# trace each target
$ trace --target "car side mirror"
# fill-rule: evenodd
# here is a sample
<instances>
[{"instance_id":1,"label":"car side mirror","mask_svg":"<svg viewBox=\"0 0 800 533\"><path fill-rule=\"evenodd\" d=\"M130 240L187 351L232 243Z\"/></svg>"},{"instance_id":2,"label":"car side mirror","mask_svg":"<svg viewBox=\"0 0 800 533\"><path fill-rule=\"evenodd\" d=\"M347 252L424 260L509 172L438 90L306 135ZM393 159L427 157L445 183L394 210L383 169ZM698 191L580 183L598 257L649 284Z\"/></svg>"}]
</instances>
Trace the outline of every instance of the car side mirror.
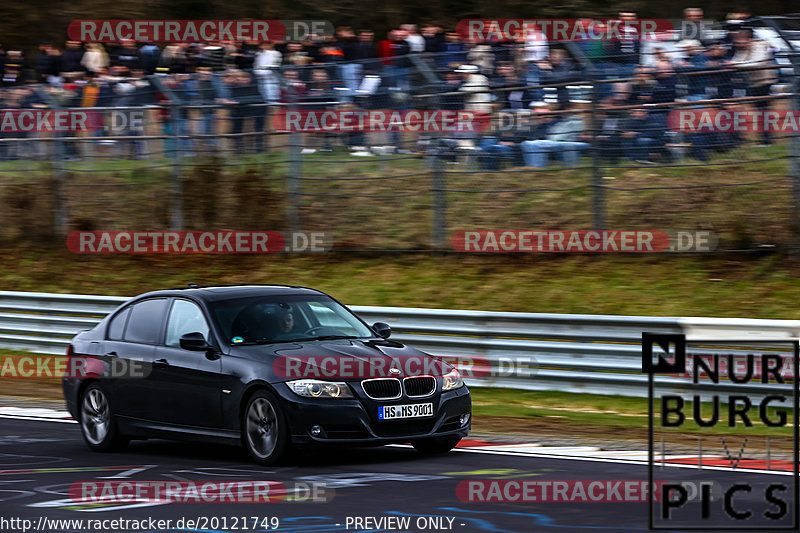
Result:
<instances>
[{"instance_id":1,"label":"car side mirror","mask_svg":"<svg viewBox=\"0 0 800 533\"><path fill-rule=\"evenodd\" d=\"M377 322L373 324L372 328L377 335L385 339L389 338L392 332L391 328L388 324L381 322Z\"/></svg>"},{"instance_id":2,"label":"car side mirror","mask_svg":"<svg viewBox=\"0 0 800 533\"><path fill-rule=\"evenodd\" d=\"M204 351L209 350L212 348L208 343L202 333L198 332L185 333L180 337L179 342L181 348L186 350L195 351Z\"/></svg>"}]
</instances>

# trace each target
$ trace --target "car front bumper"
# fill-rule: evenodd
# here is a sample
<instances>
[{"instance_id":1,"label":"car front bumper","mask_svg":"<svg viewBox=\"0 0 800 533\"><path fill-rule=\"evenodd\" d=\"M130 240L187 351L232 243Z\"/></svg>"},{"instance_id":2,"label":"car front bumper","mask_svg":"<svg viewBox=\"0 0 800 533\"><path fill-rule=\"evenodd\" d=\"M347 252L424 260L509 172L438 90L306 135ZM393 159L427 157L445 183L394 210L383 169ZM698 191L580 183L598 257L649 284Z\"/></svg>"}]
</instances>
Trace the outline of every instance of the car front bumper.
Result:
<instances>
[{"instance_id":1,"label":"car front bumper","mask_svg":"<svg viewBox=\"0 0 800 533\"><path fill-rule=\"evenodd\" d=\"M466 386L451 391L439 392L427 398L401 398L394 400L375 400L358 394L352 399L308 398L297 396L280 382L276 387L280 396L294 444L351 444L374 445L400 443L429 438L467 436L471 426L471 396ZM382 405L397 405L433 402L434 413L433 417L387 420L378 420L378 407ZM315 426L320 426L320 434L312 434L311 428ZM469 420L462 424L459 419L465 414L470 415Z\"/></svg>"}]
</instances>

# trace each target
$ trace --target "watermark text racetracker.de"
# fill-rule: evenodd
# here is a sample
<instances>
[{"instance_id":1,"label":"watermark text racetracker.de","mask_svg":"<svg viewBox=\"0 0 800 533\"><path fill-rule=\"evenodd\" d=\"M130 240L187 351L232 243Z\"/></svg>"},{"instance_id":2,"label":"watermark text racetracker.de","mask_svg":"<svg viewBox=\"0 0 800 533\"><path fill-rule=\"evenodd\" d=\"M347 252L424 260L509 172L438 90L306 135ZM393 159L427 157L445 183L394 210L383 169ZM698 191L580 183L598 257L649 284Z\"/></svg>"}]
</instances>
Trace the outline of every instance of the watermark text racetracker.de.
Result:
<instances>
[{"instance_id":1,"label":"watermark text racetracker.de","mask_svg":"<svg viewBox=\"0 0 800 533\"><path fill-rule=\"evenodd\" d=\"M328 233L321 232L237 231L74 231L68 235L66 243L69 250L78 254L266 254L284 252L323 252L330 251L332 247L332 239Z\"/></svg>"},{"instance_id":2,"label":"watermark text racetracker.de","mask_svg":"<svg viewBox=\"0 0 800 533\"><path fill-rule=\"evenodd\" d=\"M140 481L114 480L112 481L77 481L70 486L69 494L72 501L78 503L233 503L272 503L284 500L286 496L286 489L282 483L274 481L211 481L200 482L192 481Z\"/></svg>"},{"instance_id":3,"label":"watermark text racetracker.de","mask_svg":"<svg viewBox=\"0 0 800 533\"><path fill-rule=\"evenodd\" d=\"M115 358L105 361L101 357L87 356L29 354L31 355L3 354L0 357L0 379L60 379L64 378L83 379L90 379L99 377L116 378L145 378L149 376L152 370L151 363L131 359Z\"/></svg>"},{"instance_id":4,"label":"watermark text racetracker.de","mask_svg":"<svg viewBox=\"0 0 800 533\"><path fill-rule=\"evenodd\" d=\"M481 132L486 130L492 125L491 116L485 112L462 110L412 109L404 110L378 109L357 109L323 110L304 109L300 110L280 110L273 115L273 127L279 131L318 133L378 132L418 132L439 133L443 132L458 133Z\"/></svg>"},{"instance_id":5,"label":"watermark text racetracker.de","mask_svg":"<svg viewBox=\"0 0 800 533\"><path fill-rule=\"evenodd\" d=\"M321 37L333 36L334 30L333 24L325 20L77 20L70 23L67 30L70 39L83 42L92 42L115 43L129 40L162 43L168 42L203 43L226 41L249 41L253 42L290 41L303 41L316 36Z\"/></svg>"},{"instance_id":6,"label":"watermark text racetracker.de","mask_svg":"<svg viewBox=\"0 0 800 533\"><path fill-rule=\"evenodd\" d=\"M0 133L4 134L38 132L43 133L49 132L58 133L94 131L103 126L103 115L95 111L89 110L63 109L59 110L40 109L0 109Z\"/></svg>"},{"instance_id":7,"label":"watermark text racetracker.de","mask_svg":"<svg viewBox=\"0 0 800 533\"><path fill-rule=\"evenodd\" d=\"M686 133L759 133L763 132L796 134L800 133L800 111L788 109L777 110L733 109L682 109L672 111L668 114L667 125L671 131Z\"/></svg>"},{"instance_id":8,"label":"watermark text racetracker.de","mask_svg":"<svg viewBox=\"0 0 800 533\"><path fill-rule=\"evenodd\" d=\"M706 230L685 231L681 230L520 230L498 229L496 230L463 230L454 232L451 239L453 249L460 252L493 253L647 253L670 252L708 252L717 248L717 238L714 232Z\"/></svg>"},{"instance_id":9,"label":"watermark text racetracker.de","mask_svg":"<svg viewBox=\"0 0 800 533\"><path fill-rule=\"evenodd\" d=\"M480 356L447 356L435 357L424 355L395 356L391 358L384 356L363 356L353 357L347 356L287 355L277 358L273 364L273 369L276 375L283 379L332 380L343 380L446 375L455 368L461 378L473 380L491 380L497 378L516 376L530 376L538 372L538 362L531 356L496 355L491 358Z\"/></svg>"},{"instance_id":10,"label":"watermark text racetracker.de","mask_svg":"<svg viewBox=\"0 0 800 533\"><path fill-rule=\"evenodd\" d=\"M76 503L106 504L111 503L196 503L200 504L219 503L318 503L330 501L334 495L334 489L321 482L295 482L235 480L207 480L186 481L166 480L96 480L76 481L69 486L69 498Z\"/></svg>"},{"instance_id":11,"label":"watermark text racetracker.de","mask_svg":"<svg viewBox=\"0 0 800 533\"><path fill-rule=\"evenodd\" d=\"M502 502L525 503L533 502L566 503L630 502L635 503L647 502L649 495L648 480L628 479L605 480L599 479L547 480L537 479L474 479L460 481L456 487L456 495L459 500L466 503L493 503ZM653 484L656 488L664 482L658 481Z\"/></svg>"},{"instance_id":12,"label":"watermark text racetracker.de","mask_svg":"<svg viewBox=\"0 0 800 533\"><path fill-rule=\"evenodd\" d=\"M674 28L673 23L665 19L584 19L463 19L457 24L456 29L462 39L469 42L501 41L516 41L522 39L530 41L621 41L629 40L646 41L663 40Z\"/></svg>"},{"instance_id":13,"label":"watermark text racetracker.de","mask_svg":"<svg viewBox=\"0 0 800 533\"><path fill-rule=\"evenodd\" d=\"M145 125L145 110L119 110L115 109L100 111L88 109L43 109L0 109L0 133L7 135L23 133L64 133L97 132L103 130L110 135L123 135L129 132L142 130Z\"/></svg>"}]
</instances>

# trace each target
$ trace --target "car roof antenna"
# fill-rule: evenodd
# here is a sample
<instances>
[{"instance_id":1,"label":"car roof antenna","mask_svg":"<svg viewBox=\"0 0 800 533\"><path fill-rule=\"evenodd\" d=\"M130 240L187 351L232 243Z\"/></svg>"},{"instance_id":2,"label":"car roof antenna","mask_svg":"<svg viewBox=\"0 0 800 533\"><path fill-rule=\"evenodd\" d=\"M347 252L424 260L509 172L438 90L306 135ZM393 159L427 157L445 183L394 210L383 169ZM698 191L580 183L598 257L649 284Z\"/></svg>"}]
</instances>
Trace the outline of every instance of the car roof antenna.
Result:
<instances>
[{"instance_id":1,"label":"car roof antenna","mask_svg":"<svg viewBox=\"0 0 800 533\"><path fill-rule=\"evenodd\" d=\"M199 286L199 285L193 282L191 282L187 284L187 288L198 288Z\"/></svg>"}]
</instances>

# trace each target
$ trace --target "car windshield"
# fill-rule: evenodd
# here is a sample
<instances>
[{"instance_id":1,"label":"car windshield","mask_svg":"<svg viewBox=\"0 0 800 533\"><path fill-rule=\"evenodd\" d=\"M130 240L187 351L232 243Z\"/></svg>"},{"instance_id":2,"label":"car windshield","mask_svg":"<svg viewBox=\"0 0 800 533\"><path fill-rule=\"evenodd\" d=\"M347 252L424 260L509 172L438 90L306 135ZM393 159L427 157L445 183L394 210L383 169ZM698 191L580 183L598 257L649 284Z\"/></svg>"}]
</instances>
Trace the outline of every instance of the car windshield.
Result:
<instances>
[{"instance_id":1,"label":"car windshield","mask_svg":"<svg viewBox=\"0 0 800 533\"><path fill-rule=\"evenodd\" d=\"M235 345L250 344L263 344L304 340L313 340L357 338L368 338L374 336L373 332L351 312L331 298L324 295L274 295L235 299L216 302L212 307L214 316L228 342Z\"/></svg>"}]
</instances>

